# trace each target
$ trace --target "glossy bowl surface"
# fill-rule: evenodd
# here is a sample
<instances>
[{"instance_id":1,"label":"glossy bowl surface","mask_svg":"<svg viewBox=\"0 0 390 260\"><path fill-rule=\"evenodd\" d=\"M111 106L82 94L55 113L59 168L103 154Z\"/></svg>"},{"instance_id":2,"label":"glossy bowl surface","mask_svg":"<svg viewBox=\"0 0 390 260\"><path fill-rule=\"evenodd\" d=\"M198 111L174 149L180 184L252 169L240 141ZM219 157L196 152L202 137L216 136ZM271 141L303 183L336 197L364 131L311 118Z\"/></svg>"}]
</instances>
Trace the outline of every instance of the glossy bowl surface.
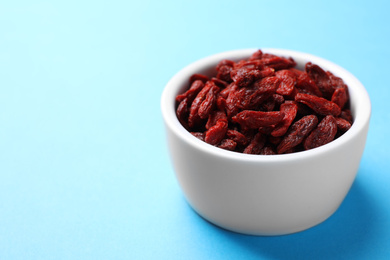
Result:
<instances>
[{"instance_id":1,"label":"glossy bowl surface","mask_svg":"<svg viewBox=\"0 0 390 260\"><path fill-rule=\"evenodd\" d=\"M175 113L175 96L188 88L188 79L193 73L213 74L217 63L222 59L238 60L247 58L257 49L245 49L220 53L197 61L182 69L167 83L161 98L161 108L165 126L170 156L177 179L187 201L198 214L212 223L225 229L245 234L256 235L283 235L305 230L324 221L336 211L346 196L356 176L364 149L368 130L371 111L371 105L368 93L356 77L341 67L327 60L308 54L294 51L277 49L261 49L265 53L269 53L292 58L297 62L298 68L302 68L306 62L310 61L342 78L349 88L351 104L351 110L354 120L352 127L341 137L325 145L308 151L279 155L251 155L228 151L212 146L195 138L180 124Z\"/></svg>"}]
</instances>

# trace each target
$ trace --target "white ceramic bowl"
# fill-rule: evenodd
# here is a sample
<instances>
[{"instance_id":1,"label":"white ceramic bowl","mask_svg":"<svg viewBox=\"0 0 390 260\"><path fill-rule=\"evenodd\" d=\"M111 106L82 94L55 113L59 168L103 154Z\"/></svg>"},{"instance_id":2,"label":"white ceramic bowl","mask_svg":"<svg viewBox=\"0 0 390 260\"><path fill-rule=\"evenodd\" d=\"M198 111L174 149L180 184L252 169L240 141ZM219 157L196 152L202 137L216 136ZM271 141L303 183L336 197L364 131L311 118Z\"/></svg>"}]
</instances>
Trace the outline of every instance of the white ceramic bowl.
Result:
<instances>
[{"instance_id":1,"label":"white ceramic bowl","mask_svg":"<svg viewBox=\"0 0 390 260\"><path fill-rule=\"evenodd\" d=\"M251 155L228 151L208 144L192 136L179 122L175 113L175 96L188 87L188 78L195 73L211 74L218 62L223 59L238 60L249 57L256 49L246 49L217 54L194 62L177 73L166 85L161 98L161 108L165 125L169 150L175 173L182 190L188 202L197 213L207 220L223 228L240 233L255 235L279 235L293 233L307 229L324 221L336 211L348 192L356 176L365 145L371 111L370 99L363 85L350 73L336 64L310 54L278 49L262 49L263 52L293 58L301 69L308 60L342 78L349 88L352 114L354 118L353 126L341 137L323 146L303 152L279 155Z\"/></svg>"}]
</instances>

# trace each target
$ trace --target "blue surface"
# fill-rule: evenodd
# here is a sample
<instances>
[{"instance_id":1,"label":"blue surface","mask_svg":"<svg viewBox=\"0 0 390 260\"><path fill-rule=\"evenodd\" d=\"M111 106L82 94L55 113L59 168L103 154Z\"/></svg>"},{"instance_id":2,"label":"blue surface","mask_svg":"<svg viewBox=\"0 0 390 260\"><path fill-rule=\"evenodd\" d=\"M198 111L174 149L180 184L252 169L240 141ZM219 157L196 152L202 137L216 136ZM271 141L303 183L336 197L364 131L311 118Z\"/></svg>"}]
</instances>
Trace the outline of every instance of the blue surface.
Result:
<instances>
[{"instance_id":1,"label":"blue surface","mask_svg":"<svg viewBox=\"0 0 390 260\"><path fill-rule=\"evenodd\" d=\"M0 259L385 259L390 257L390 174L389 107L390 89L388 81L390 50L390 3L385 1L303 1L298 4L290 1L54 1L2 1L0 8ZM233 49L266 47L281 48L312 53L337 63L356 75L366 87L372 100L372 118L366 147L356 181L339 210L325 222L304 232L281 237L257 237L241 235L220 229L201 219L186 203L175 179L168 155L160 109L160 96L167 81L182 67L198 59L215 53Z\"/></svg>"}]
</instances>

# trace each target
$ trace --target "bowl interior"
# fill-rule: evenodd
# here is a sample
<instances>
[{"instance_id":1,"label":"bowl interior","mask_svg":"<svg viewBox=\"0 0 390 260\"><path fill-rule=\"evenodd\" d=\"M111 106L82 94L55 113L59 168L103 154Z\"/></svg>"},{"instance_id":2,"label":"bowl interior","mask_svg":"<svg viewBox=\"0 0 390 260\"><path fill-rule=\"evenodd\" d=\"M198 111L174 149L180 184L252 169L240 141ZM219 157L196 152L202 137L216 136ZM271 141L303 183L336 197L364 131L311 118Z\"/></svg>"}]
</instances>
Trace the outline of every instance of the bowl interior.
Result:
<instances>
[{"instance_id":1,"label":"bowl interior","mask_svg":"<svg viewBox=\"0 0 390 260\"><path fill-rule=\"evenodd\" d=\"M224 156L236 160L268 160L294 160L298 157L304 156L309 157L318 153L324 152L344 142L358 134L364 126L368 124L371 113L371 103L367 92L364 87L355 76L343 68L325 59L309 54L295 51L278 49L264 48L262 52L287 57L292 57L297 63L297 69L303 69L305 64L309 61L320 66L325 70L331 71L335 75L343 79L348 86L350 97L351 110L354 120L351 128L340 137L329 143L320 147L306 151L287 154L273 155L253 155L234 152L215 147L199 140L187 131L180 123L176 116L175 99L176 95L185 91L189 86L189 77L196 73L204 74L208 76L215 75L216 72L215 67L220 60L227 59L235 61L247 58L257 49L248 49L225 52L206 57L191 64L179 71L167 84L162 95L161 102L161 109L166 125L172 130L181 138L207 153L219 156Z\"/></svg>"}]
</instances>

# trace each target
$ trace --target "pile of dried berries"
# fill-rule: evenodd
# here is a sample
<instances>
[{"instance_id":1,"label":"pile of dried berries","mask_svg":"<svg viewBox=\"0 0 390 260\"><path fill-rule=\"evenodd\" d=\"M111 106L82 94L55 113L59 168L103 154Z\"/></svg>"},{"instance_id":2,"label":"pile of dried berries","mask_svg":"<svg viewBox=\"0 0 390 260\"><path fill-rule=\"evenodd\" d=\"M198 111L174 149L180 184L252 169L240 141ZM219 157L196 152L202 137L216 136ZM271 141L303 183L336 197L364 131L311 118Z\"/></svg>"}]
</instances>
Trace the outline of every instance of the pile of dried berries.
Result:
<instances>
[{"instance_id":1,"label":"pile of dried berries","mask_svg":"<svg viewBox=\"0 0 390 260\"><path fill-rule=\"evenodd\" d=\"M303 72L295 68L296 62L292 59L269 54L258 50L248 59L236 62L229 60L223 60L216 66L217 74L210 78L204 75L198 74L191 75L189 90L176 96L177 108L176 112L179 120L184 127L196 137L210 144L227 150L251 154L260 154L264 155L289 153L312 149L330 142L341 135L349 129L353 121L349 106L349 99L348 88L342 79L308 61Z\"/></svg>"}]
</instances>

